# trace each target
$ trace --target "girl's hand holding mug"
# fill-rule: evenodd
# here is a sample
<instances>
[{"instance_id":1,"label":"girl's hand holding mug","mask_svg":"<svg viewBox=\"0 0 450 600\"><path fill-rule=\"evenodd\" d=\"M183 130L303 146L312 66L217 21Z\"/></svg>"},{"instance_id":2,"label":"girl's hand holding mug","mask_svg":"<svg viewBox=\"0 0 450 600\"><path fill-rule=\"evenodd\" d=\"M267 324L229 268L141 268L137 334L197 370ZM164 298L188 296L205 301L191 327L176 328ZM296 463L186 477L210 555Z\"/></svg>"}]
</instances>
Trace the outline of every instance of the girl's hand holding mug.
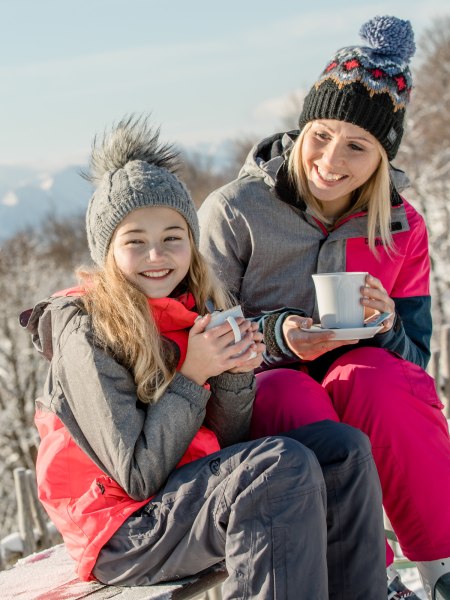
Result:
<instances>
[{"instance_id":1,"label":"girl's hand holding mug","mask_svg":"<svg viewBox=\"0 0 450 600\"><path fill-rule=\"evenodd\" d=\"M258 331L258 325L259 324L247 321L250 325L249 331L252 335L252 342L250 346L243 354L239 355L240 363L239 365L233 368L229 369L230 372L235 373L240 373L252 371L260 366L263 358L262 356L265 349L265 345L263 342L263 334Z\"/></svg>"},{"instance_id":2,"label":"girl's hand holding mug","mask_svg":"<svg viewBox=\"0 0 450 600\"><path fill-rule=\"evenodd\" d=\"M227 321L210 329L206 329L211 319L211 315L207 314L196 321L190 330L187 354L180 371L184 375L200 385L204 384L209 377L218 375L226 371L241 372L252 370L261 363L262 346L259 333L254 331L253 323L241 317L235 319L240 331L241 340L235 344L235 334L230 323ZM255 358L251 358L255 353L259 354Z\"/></svg>"}]
</instances>

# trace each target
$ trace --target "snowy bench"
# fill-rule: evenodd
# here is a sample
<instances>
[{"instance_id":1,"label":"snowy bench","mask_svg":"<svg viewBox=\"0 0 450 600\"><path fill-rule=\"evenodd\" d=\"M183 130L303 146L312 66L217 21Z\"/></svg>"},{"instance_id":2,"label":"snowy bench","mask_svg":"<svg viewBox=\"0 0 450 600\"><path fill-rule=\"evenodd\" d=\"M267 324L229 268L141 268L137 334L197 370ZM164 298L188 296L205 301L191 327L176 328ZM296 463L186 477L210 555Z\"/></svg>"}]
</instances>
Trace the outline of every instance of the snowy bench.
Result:
<instances>
[{"instance_id":1,"label":"snowy bench","mask_svg":"<svg viewBox=\"0 0 450 600\"><path fill-rule=\"evenodd\" d=\"M191 599L213 588L222 582L226 576L226 571L224 565L220 564L206 571L199 575L177 581L150 586L128 587L109 586L96 582L84 582L77 578L74 571L74 563L67 553L64 545L60 544L21 559L10 569L0 573L0 594L1 600L16 600L20 598L27 600L79 600L87 597L91 600L104 600L112 597L118 600L184 600Z\"/></svg>"}]
</instances>

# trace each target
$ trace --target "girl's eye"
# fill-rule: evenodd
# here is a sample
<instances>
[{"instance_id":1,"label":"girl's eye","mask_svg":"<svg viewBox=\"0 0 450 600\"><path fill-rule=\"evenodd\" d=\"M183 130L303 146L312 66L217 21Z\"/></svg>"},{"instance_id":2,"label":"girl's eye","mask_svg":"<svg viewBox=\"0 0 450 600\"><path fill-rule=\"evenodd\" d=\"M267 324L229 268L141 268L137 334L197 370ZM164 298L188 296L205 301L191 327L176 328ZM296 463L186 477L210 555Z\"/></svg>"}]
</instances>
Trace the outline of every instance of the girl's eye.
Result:
<instances>
[{"instance_id":1,"label":"girl's eye","mask_svg":"<svg viewBox=\"0 0 450 600\"><path fill-rule=\"evenodd\" d=\"M169 242L178 241L182 238L174 236L169 236L164 239L164 241Z\"/></svg>"},{"instance_id":2,"label":"girl's eye","mask_svg":"<svg viewBox=\"0 0 450 600\"><path fill-rule=\"evenodd\" d=\"M125 242L125 245L138 245L144 243L141 240L137 239L130 239Z\"/></svg>"},{"instance_id":3,"label":"girl's eye","mask_svg":"<svg viewBox=\"0 0 450 600\"><path fill-rule=\"evenodd\" d=\"M349 145L351 149L359 152L363 152L364 150L365 149L357 144L351 143Z\"/></svg>"}]
</instances>

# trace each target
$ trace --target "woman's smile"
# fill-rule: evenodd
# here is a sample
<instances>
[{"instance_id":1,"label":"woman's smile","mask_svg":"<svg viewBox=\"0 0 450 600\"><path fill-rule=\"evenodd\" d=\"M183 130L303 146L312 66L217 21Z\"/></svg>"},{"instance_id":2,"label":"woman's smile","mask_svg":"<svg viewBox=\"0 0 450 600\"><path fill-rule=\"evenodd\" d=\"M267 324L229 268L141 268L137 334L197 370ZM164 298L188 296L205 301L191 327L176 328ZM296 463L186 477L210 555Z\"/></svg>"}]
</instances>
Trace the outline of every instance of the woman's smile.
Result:
<instances>
[{"instance_id":1,"label":"woman's smile","mask_svg":"<svg viewBox=\"0 0 450 600\"><path fill-rule=\"evenodd\" d=\"M347 176L345 175L328 172L323 169L317 165L316 166L316 170L318 175L321 180L327 183L332 183L340 181Z\"/></svg>"}]
</instances>

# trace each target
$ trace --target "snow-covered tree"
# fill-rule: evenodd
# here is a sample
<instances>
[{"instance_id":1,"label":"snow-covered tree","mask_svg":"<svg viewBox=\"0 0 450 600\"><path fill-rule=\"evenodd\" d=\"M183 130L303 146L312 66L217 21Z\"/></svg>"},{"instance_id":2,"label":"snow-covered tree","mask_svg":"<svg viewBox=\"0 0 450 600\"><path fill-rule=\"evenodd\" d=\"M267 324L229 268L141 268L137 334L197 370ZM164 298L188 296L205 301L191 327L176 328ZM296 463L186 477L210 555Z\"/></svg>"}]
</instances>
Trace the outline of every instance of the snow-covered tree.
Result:
<instances>
[{"instance_id":1,"label":"snow-covered tree","mask_svg":"<svg viewBox=\"0 0 450 600\"><path fill-rule=\"evenodd\" d=\"M73 269L78 260L87 260L86 251L75 253L86 246L84 239L84 224L81 219L65 222L49 219L44 228L38 231L29 230L21 232L2 244L0 251L0 368L0 460L0 538L17 527L16 501L14 493L13 472L15 467L33 468L38 444L37 432L33 423L35 398L39 395L48 366L32 346L30 335L23 330L19 323L19 315L21 311L31 307L37 301L64 287L74 284Z\"/></svg>"},{"instance_id":2,"label":"snow-covered tree","mask_svg":"<svg viewBox=\"0 0 450 600\"><path fill-rule=\"evenodd\" d=\"M415 85L407 113L405 137L396 163L407 171L412 183L412 198L426 220L429 232L432 264L432 294L435 329L437 334L442 323L450 323L450 271L448 267L450 260L450 90L448 83L450 79L450 18L448 16L434 21L421 37L418 44L417 66L413 72Z\"/></svg>"}]
</instances>

